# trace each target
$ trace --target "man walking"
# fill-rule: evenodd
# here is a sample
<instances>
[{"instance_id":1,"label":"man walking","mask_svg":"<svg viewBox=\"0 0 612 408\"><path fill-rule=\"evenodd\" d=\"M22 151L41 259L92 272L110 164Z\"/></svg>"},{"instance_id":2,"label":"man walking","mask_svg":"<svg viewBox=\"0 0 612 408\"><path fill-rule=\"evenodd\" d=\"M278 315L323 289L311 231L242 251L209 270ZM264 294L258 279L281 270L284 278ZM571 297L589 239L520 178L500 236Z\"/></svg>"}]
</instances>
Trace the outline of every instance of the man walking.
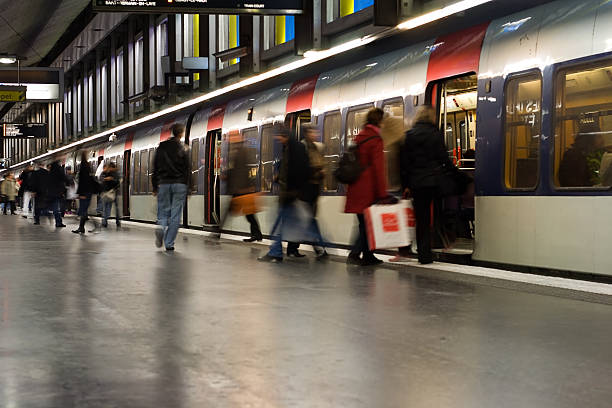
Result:
<instances>
[{"instance_id":1,"label":"man walking","mask_svg":"<svg viewBox=\"0 0 612 408\"><path fill-rule=\"evenodd\" d=\"M174 251L174 245L183 212L183 208L191 181L190 155L187 147L183 142L185 134L185 125L175 123L172 127L172 136L168 141L161 142L155 154L152 179L153 193L157 196L158 204L158 227L155 232L156 236L156 245L159 249L164 244L166 251Z\"/></svg>"}]
</instances>

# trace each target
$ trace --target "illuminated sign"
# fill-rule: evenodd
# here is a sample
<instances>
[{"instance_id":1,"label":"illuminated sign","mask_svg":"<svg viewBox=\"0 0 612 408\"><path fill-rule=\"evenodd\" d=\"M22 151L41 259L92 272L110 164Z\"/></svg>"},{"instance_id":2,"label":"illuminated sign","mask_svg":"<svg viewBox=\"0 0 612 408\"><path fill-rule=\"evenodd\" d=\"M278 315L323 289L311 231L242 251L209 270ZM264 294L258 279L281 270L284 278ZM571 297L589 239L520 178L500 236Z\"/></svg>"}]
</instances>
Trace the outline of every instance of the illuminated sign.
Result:
<instances>
[{"instance_id":1,"label":"illuminated sign","mask_svg":"<svg viewBox=\"0 0 612 408\"><path fill-rule=\"evenodd\" d=\"M22 86L0 86L0 102L20 102L25 101L26 97L26 87Z\"/></svg>"},{"instance_id":2,"label":"illuminated sign","mask_svg":"<svg viewBox=\"0 0 612 408\"><path fill-rule=\"evenodd\" d=\"M25 90L25 98L18 100L9 100L10 96L6 95L0 98L0 102L18 102L22 101L29 102L40 102L44 103L63 102L63 93L64 79L63 70L58 68L34 67L30 67L22 68L18 70L12 67L0 67L0 89L6 87L19 88Z\"/></svg>"},{"instance_id":3,"label":"illuminated sign","mask_svg":"<svg viewBox=\"0 0 612 408\"><path fill-rule=\"evenodd\" d=\"M4 139L47 139L47 125L42 123L5 123L1 125L2 133L0 137Z\"/></svg>"},{"instance_id":4,"label":"illuminated sign","mask_svg":"<svg viewBox=\"0 0 612 408\"><path fill-rule=\"evenodd\" d=\"M313 0L93 0L93 7L94 11L105 12L129 12L158 13L188 13L211 14L303 14L304 2Z\"/></svg>"}]
</instances>

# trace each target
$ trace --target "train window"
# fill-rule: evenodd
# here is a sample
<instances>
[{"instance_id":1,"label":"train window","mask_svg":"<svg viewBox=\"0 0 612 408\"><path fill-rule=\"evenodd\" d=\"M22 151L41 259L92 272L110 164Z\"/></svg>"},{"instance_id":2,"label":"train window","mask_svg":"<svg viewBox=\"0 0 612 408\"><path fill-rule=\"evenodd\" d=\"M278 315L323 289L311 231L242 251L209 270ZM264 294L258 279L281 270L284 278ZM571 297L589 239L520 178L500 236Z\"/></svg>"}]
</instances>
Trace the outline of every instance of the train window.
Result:
<instances>
[{"instance_id":1,"label":"train window","mask_svg":"<svg viewBox=\"0 0 612 408\"><path fill-rule=\"evenodd\" d=\"M136 152L134 152L133 157L133 181L132 186L133 184L133 189L132 194L136 194L140 193L140 181L139 183L140 177L140 151Z\"/></svg>"},{"instance_id":2,"label":"train window","mask_svg":"<svg viewBox=\"0 0 612 408\"><path fill-rule=\"evenodd\" d=\"M605 63L584 65L563 70L557 73L556 79L555 112L555 121L554 181L557 187L607 188L612 186L612 145L612 65L609 61Z\"/></svg>"},{"instance_id":3,"label":"train window","mask_svg":"<svg viewBox=\"0 0 612 408\"><path fill-rule=\"evenodd\" d=\"M199 151L200 143L199 139L194 139L191 143L191 153L190 151L191 157L191 187L198 190L196 191L200 194L199 179L200 164L199 161Z\"/></svg>"},{"instance_id":4,"label":"train window","mask_svg":"<svg viewBox=\"0 0 612 408\"><path fill-rule=\"evenodd\" d=\"M260 143L259 138L259 132L257 128L250 128L242 131L243 143L247 153L247 162L249 167L248 172L249 182L249 186L256 186L259 168L259 147Z\"/></svg>"},{"instance_id":5,"label":"train window","mask_svg":"<svg viewBox=\"0 0 612 408\"><path fill-rule=\"evenodd\" d=\"M261 191L266 192L272 191L272 186L274 175L274 145L275 143L272 130L273 129L272 125L266 125L262 128L261 151L260 155L261 157Z\"/></svg>"},{"instance_id":6,"label":"train window","mask_svg":"<svg viewBox=\"0 0 612 408\"><path fill-rule=\"evenodd\" d=\"M340 112L333 112L325 115L323 123L323 136L325 167L325 174L323 190L329 192L337 192L338 184L333 174L337 166L337 165L341 151L341 116Z\"/></svg>"},{"instance_id":7,"label":"train window","mask_svg":"<svg viewBox=\"0 0 612 408\"><path fill-rule=\"evenodd\" d=\"M149 151L144 149L141 153L141 160L140 158L141 163L140 184L140 193L147 193L148 189L148 173Z\"/></svg>"},{"instance_id":8,"label":"train window","mask_svg":"<svg viewBox=\"0 0 612 408\"><path fill-rule=\"evenodd\" d=\"M365 125L367 114L367 112L374 106L370 105L365 107L355 108L350 110L347 115L346 124L346 141L347 145L353 143L354 139L363 128Z\"/></svg>"},{"instance_id":9,"label":"train window","mask_svg":"<svg viewBox=\"0 0 612 408\"><path fill-rule=\"evenodd\" d=\"M542 100L541 83L541 76L535 73L512 77L507 81L505 96L505 121L504 129L505 151L504 174L505 186L510 189L533 189L537 186L538 180L541 121L541 104Z\"/></svg>"},{"instance_id":10,"label":"train window","mask_svg":"<svg viewBox=\"0 0 612 408\"><path fill-rule=\"evenodd\" d=\"M384 125L381 134L384 141L384 151L386 163L387 179L387 185L389 190L394 191L401 189L399 154L401 145L403 142L405 129L404 122L404 103L402 99L397 101L389 102L383 104L383 109L385 113Z\"/></svg>"},{"instance_id":11,"label":"train window","mask_svg":"<svg viewBox=\"0 0 612 408\"><path fill-rule=\"evenodd\" d=\"M154 164L155 155L156 149L154 148L150 148L152 149L149 149L148 172L148 192L152 193L153 189L152 179Z\"/></svg>"}]
</instances>

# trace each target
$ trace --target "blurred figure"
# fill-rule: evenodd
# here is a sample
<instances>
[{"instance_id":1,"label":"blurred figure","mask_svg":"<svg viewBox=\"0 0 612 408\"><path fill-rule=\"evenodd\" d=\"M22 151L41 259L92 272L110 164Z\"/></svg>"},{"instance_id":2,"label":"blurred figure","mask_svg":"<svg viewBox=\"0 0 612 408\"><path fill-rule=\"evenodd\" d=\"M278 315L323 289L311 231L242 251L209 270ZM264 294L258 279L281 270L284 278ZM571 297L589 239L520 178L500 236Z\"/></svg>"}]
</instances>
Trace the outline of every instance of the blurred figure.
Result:
<instances>
[{"instance_id":1,"label":"blurred figure","mask_svg":"<svg viewBox=\"0 0 612 408\"><path fill-rule=\"evenodd\" d=\"M261 261L277 263L283 261L283 251L282 247L283 235L283 229L286 228L287 221L291 218L294 203L298 198L308 180L309 172L308 156L305 149L304 145L291 138L288 129L281 125L276 125L273 130L275 139L283 145L283 152L279 172L278 181L280 186L279 201L279 212L271 233L274 237L274 242L270 247L269 252L264 256L257 259Z\"/></svg>"},{"instance_id":2,"label":"blurred figure","mask_svg":"<svg viewBox=\"0 0 612 408\"><path fill-rule=\"evenodd\" d=\"M116 215L116 225L119 229L121 225L120 216L120 212L118 204L118 192L120 185L120 176L116 164L111 161L105 168L102 174L102 189L101 198L102 196L104 214L103 216L102 227L107 228L108 224L108 219L111 214L113 204L115 205Z\"/></svg>"},{"instance_id":3,"label":"blurred figure","mask_svg":"<svg viewBox=\"0 0 612 408\"><path fill-rule=\"evenodd\" d=\"M63 170L58 161L54 161L50 166L48 178L47 197L48 209L52 211L55 219L55 224L56 228L62 228L67 226L62 223L62 201L66 192L66 187L68 180Z\"/></svg>"},{"instance_id":4,"label":"blurred figure","mask_svg":"<svg viewBox=\"0 0 612 408\"><path fill-rule=\"evenodd\" d=\"M66 213L72 214L75 209L75 201L78 197L76 193L77 187L75 180L74 174L71 167L66 167L66 172L65 170L67 180L67 184L65 204Z\"/></svg>"},{"instance_id":5,"label":"blurred figure","mask_svg":"<svg viewBox=\"0 0 612 408\"><path fill-rule=\"evenodd\" d=\"M49 204L49 172L44 165L39 165L37 169L30 175L30 185L33 190L34 200L34 225L40 225L40 219L41 215L46 215Z\"/></svg>"},{"instance_id":6,"label":"blurred figure","mask_svg":"<svg viewBox=\"0 0 612 408\"><path fill-rule=\"evenodd\" d=\"M30 163L26 168L21 174L19 178L21 182L20 189L22 192L21 194L23 198L22 209L22 218L33 218L34 216L33 210L34 208L33 188L31 184L31 178L34 168Z\"/></svg>"},{"instance_id":7,"label":"blurred figure","mask_svg":"<svg viewBox=\"0 0 612 408\"><path fill-rule=\"evenodd\" d=\"M416 230L418 254L418 259L421 264L428 264L433 262L433 257L431 249L431 208L439 186L441 168L455 169L454 163L449 159L444 142L444 136L435 124L435 110L430 106L422 106L417 112L412 129L407 132L401 156L401 165L402 187L413 197L416 222Z\"/></svg>"},{"instance_id":8,"label":"blurred figure","mask_svg":"<svg viewBox=\"0 0 612 408\"><path fill-rule=\"evenodd\" d=\"M359 234L347 259L347 263L364 265L365 266L379 264L383 262L375 257L368 244L365 221L363 213L369 207L387 196L386 176L383 140L380 136L380 128L384 113L382 109L374 108L368 112L365 126L355 139L358 149L359 160L363 169L357 181L348 186L345 209L345 213L353 213L357 215L359 226Z\"/></svg>"},{"instance_id":9,"label":"blurred figure","mask_svg":"<svg viewBox=\"0 0 612 408\"><path fill-rule=\"evenodd\" d=\"M579 132L576 136L573 144L564 154L559 169L559 182L562 187L589 187L597 185L601 183L599 171L603 155L605 151L604 147L605 141L598 125L598 118L595 123L586 122L579 125Z\"/></svg>"},{"instance_id":10,"label":"blurred figure","mask_svg":"<svg viewBox=\"0 0 612 408\"><path fill-rule=\"evenodd\" d=\"M3 214L6 215L7 213L7 208L10 207L10 211L11 215L15 215L15 200L17 196L17 183L12 173L8 173L5 178L0 187L0 193L5 199L3 210Z\"/></svg>"},{"instance_id":11,"label":"blurred figure","mask_svg":"<svg viewBox=\"0 0 612 408\"><path fill-rule=\"evenodd\" d=\"M227 193L233 197L237 197L248 194L255 193L256 189L255 184L255 178L249 177L248 151L244 145L244 141L241 134L231 134L230 139L229 166L227 172ZM255 214L249 214L245 216L250 225L250 237L243 240L245 242L261 241L263 237ZM219 230L221 230L227 217L231 211L226 211L224 216L219 225Z\"/></svg>"},{"instance_id":12,"label":"blurred figure","mask_svg":"<svg viewBox=\"0 0 612 408\"><path fill-rule=\"evenodd\" d=\"M319 244L321 246L313 245L313 248L319 260L324 258L328 255L325 247L326 245L321 233L316 217L319 197L321 193L322 184L325 176L325 161L322 152L322 144L318 141L320 137L318 129L314 125L307 124L302 127L302 135L304 135L302 142L305 146L309 161L310 167L310 176L302 191L301 197L309 206L312 213L311 228L313 235L316 240L315 244ZM298 252L299 244L289 242L287 249L287 254L300 257L302 255Z\"/></svg>"},{"instance_id":13,"label":"blurred figure","mask_svg":"<svg viewBox=\"0 0 612 408\"><path fill-rule=\"evenodd\" d=\"M185 134L185 125L175 123L172 127L172 137L166 141L160 143L155 155L152 180L153 188L153 194L157 196L158 206L158 227L155 232L156 238L156 245L159 249L164 243L166 251L174 251L174 246L180 223L186 198L190 191L191 177L191 171L190 156L188 148L183 142Z\"/></svg>"},{"instance_id":14,"label":"blurred figure","mask_svg":"<svg viewBox=\"0 0 612 408\"><path fill-rule=\"evenodd\" d=\"M79 205L77 214L79 217L79 228L71 232L81 234L85 234L85 225L88 220L88 210L91 203L92 195L96 194L99 190L99 186L94 176L90 165L87 160L87 154L84 150L81 154L81 159L80 168L78 174L78 186L77 193L79 200ZM93 219L94 228L89 232L95 232L100 228Z\"/></svg>"}]
</instances>

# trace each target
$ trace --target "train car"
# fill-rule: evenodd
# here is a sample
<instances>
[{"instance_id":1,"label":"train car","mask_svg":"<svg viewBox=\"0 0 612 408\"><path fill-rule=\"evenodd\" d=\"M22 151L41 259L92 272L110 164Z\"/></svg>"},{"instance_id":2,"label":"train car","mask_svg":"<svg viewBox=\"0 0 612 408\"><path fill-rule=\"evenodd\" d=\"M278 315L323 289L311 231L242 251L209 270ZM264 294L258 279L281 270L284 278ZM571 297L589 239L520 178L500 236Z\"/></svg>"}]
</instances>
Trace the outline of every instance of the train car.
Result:
<instances>
[{"instance_id":1,"label":"train car","mask_svg":"<svg viewBox=\"0 0 612 408\"><path fill-rule=\"evenodd\" d=\"M197 191L187 204L185 225L201 228L216 225L229 198L224 194L223 165L227 158L229 134L240 131L250 152L250 175L263 196L265 211L258 216L264 233L269 231L277 208L273 179L274 165L282 153L270 134L274 122L288 123L299 138L300 124L308 122L319 128L325 152L327 174L320 203L319 221L327 238L335 244L349 245L355 219L343 213L344 187L336 182L331 174L342 153L362 127L365 111L378 106L408 127L416 108L425 103L436 106L449 153L460 168L475 174L475 218L473 228L473 259L483 262L610 275L612 271L612 254L605 249L612 236L606 222L612 215L608 169L612 159L612 62L612 3L595 0L560 0L418 44L400 45L394 51L355 60L330 71L315 73L305 70L301 78L284 84L263 86L256 93L218 92L218 96L201 103L120 131L115 141L89 146L93 160L115 160L124 168L123 215L137 221L155 221L155 201L151 193L150 173L156 145L169 136L170 126L177 121L187 124L187 141L191 148L193 176ZM386 141L387 172L390 192L399 191L397 141ZM224 228L229 232L246 234L249 226L243 218L231 218Z\"/></svg>"}]
</instances>

